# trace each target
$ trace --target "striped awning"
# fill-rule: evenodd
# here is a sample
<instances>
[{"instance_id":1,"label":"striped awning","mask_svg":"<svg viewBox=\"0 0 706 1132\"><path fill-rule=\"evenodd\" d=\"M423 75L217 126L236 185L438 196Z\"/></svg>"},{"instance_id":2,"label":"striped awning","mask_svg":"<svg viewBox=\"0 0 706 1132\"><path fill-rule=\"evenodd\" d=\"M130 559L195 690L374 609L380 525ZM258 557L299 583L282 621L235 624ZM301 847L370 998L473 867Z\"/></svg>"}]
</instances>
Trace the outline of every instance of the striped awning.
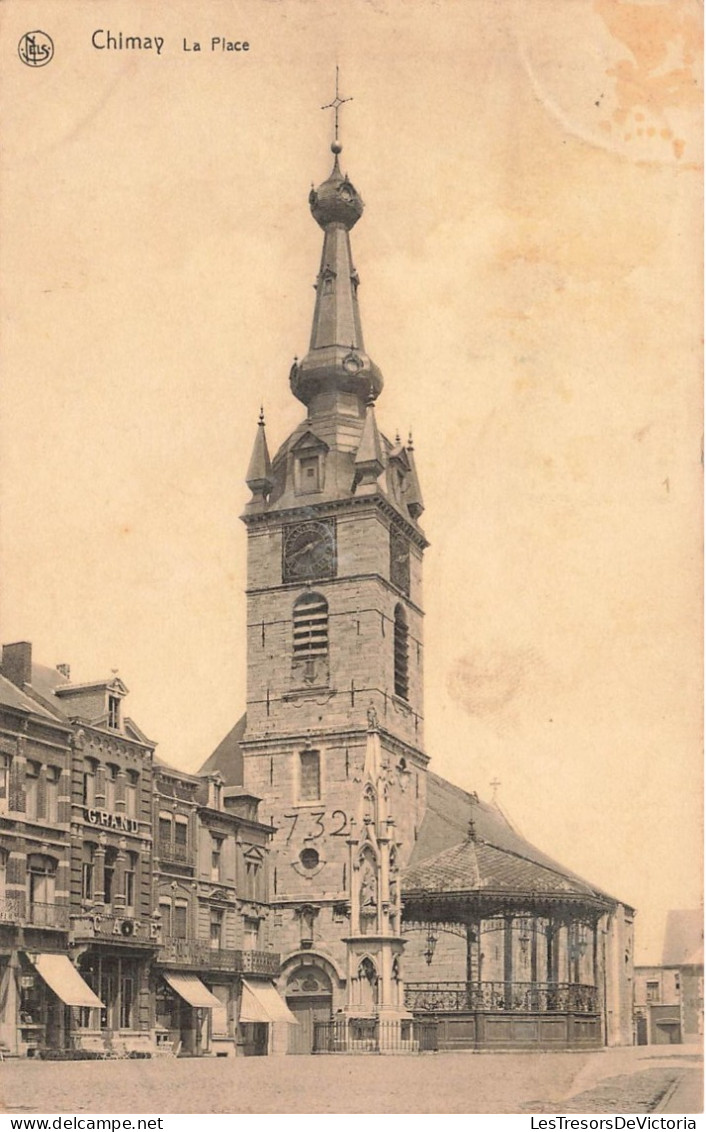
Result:
<instances>
[{"instance_id":1,"label":"striped awning","mask_svg":"<svg viewBox=\"0 0 706 1132\"><path fill-rule=\"evenodd\" d=\"M192 1007L213 1009L222 1005L219 999L214 996L196 975L164 971L162 975L170 987L185 1001Z\"/></svg>"},{"instance_id":2,"label":"striped awning","mask_svg":"<svg viewBox=\"0 0 706 1132\"><path fill-rule=\"evenodd\" d=\"M285 1022L298 1025L298 1022L278 992L273 983L269 982L249 982L243 978L242 983L242 996L239 1019L240 1022Z\"/></svg>"},{"instance_id":3,"label":"striped awning","mask_svg":"<svg viewBox=\"0 0 706 1132\"><path fill-rule=\"evenodd\" d=\"M103 1004L97 996L84 980L65 954L25 952L42 978L52 990L66 1005L76 1007L103 1008Z\"/></svg>"}]
</instances>

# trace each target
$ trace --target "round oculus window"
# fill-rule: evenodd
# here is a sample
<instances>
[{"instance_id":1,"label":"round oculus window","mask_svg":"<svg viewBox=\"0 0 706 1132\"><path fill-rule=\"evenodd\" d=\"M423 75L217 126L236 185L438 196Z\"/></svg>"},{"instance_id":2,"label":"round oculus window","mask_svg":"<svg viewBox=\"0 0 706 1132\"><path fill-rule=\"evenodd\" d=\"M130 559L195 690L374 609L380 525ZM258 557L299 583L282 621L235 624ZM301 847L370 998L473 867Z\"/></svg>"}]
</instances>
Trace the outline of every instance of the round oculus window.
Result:
<instances>
[{"instance_id":1,"label":"round oculus window","mask_svg":"<svg viewBox=\"0 0 706 1132\"><path fill-rule=\"evenodd\" d=\"M308 870L313 870L318 866L320 858L316 849L309 847L302 850L299 856L299 860L302 867Z\"/></svg>"}]
</instances>

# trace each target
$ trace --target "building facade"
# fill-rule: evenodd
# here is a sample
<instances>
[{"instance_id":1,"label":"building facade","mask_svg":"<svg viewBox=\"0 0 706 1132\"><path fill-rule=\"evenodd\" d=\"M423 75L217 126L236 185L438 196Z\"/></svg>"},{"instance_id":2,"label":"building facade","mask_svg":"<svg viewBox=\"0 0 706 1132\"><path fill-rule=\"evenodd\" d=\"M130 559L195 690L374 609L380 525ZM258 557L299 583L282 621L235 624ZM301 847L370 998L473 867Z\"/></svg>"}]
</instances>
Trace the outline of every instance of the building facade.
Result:
<instances>
[{"instance_id":1,"label":"building facade","mask_svg":"<svg viewBox=\"0 0 706 1132\"><path fill-rule=\"evenodd\" d=\"M273 997L272 979L279 971L280 956L273 952L268 887L268 857L271 829L257 820L258 800L240 790L224 790L219 774L200 777L184 774L160 763L156 773L154 828L158 831L155 850L156 899L160 922L160 945L154 969L154 992L159 1038L188 1055L215 1054L228 1056L266 1054L270 1047L272 1017L266 1002L286 1020L288 1016L282 1003Z\"/></svg>"},{"instance_id":2,"label":"building facade","mask_svg":"<svg viewBox=\"0 0 706 1132\"><path fill-rule=\"evenodd\" d=\"M25 682L30 684L31 650L23 643L5 652L0 680L0 1010L0 1043L6 1051L27 1056L49 1044L62 1044L73 1022L69 1012L39 971L47 966L46 955L67 959L70 921L72 728L25 691Z\"/></svg>"},{"instance_id":3,"label":"building facade","mask_svg":"<svg viewBox=\"0 0 706 1132\"><path fill-rule=\"evenodd\" d=\"M703 949L704 922L702 909L672 910L668 913L662 959L660 966L639 966L635 968L635 1040L637 1044L661 1044L702 1043L704 1028L704 972Z\"/></svg>"},{"instance_id":4,"label":"building facade","mask_svg":"<svg viewBox=\"0 0 706 1132\"><path fill-rule=\"evenodd\" d=\"M107 680L72 684L68 665L53 669L32 663L31 644L21 642L3 647L0 682L0 1048L8 1055L58 1057L267 1054L271 1049L274 1024L293 1020L271 982L281 966L274 948L269 899L269 845L272 829L258 820L258 799L239 788L224 788L220 775L190 776L154 758L154 745L123 712L127 688L115 673Z\"/></svg>"}]
</instances>

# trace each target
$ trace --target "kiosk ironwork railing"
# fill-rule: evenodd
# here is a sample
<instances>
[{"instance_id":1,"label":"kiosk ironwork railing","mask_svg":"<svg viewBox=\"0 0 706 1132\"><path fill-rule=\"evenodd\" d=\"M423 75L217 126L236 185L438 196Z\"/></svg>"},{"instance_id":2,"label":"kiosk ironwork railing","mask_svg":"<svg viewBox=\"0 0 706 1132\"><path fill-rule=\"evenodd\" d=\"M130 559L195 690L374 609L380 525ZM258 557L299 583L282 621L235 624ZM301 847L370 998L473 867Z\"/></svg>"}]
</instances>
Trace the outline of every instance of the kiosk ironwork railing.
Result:
<instances>
[{"instance_id":1,"label":"kiosk ironwork railing","mask_svg":"<svg viewBox=\"0 0 706 1132\"><path fill-rule=\"evenodd\" d=\"M423 982L407 983L405 987L405 1007L415 1013L454 1013L503 1011L525 1013L570 1013L593 1014L598 1012L598 992L597 987L583 984L483 981L479 982Z\"/></svg>"}]
</instances>

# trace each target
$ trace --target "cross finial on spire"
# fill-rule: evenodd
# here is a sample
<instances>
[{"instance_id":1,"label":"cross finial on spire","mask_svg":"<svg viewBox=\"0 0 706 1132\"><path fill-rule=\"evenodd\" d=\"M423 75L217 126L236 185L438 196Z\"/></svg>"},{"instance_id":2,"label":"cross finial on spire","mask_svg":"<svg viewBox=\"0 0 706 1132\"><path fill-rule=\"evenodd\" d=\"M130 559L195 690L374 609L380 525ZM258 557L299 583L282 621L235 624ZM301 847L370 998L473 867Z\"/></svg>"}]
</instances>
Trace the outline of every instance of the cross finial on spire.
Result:
<instances>
[{"instance_id":1,"label":"cross finial on spire","mask_svg":"<svg viewBox=\"0 0 706 1132\"><path fill-rule=\"evenodd\" d=\"M258 420L258 425L263 426L263 428L265 424L264 407L261 403L260 410Z\"/></svg>"},{"instance_id":2,"label":"cross finial on spire","mask_svg":"<svg viewBox=\"0 0 706 1132\"><path fill-rule=\"evenodd\" d=\"M498 789L502 784L499 779L496 777L489 783L493 790L493 795L492 800L494 804L497 800L497 793Z\"/></svg>"},{"instance_id":3,"label":"cross finial on spire","mask_svg":"<svg viewBox=\"0 0 706 1132\"><path fill-rule=\"evenodd\" d=\"M323 109L334 109L334 140L333 145L339 146L339 111L341 106L345 103L352 100L352 96L347 98L341 98L339 94L339 68L336 64L336 74L335 97L330 103L320 107ZM333 151L340 152L340 149Z\"/></svg>"}]
</instances>

